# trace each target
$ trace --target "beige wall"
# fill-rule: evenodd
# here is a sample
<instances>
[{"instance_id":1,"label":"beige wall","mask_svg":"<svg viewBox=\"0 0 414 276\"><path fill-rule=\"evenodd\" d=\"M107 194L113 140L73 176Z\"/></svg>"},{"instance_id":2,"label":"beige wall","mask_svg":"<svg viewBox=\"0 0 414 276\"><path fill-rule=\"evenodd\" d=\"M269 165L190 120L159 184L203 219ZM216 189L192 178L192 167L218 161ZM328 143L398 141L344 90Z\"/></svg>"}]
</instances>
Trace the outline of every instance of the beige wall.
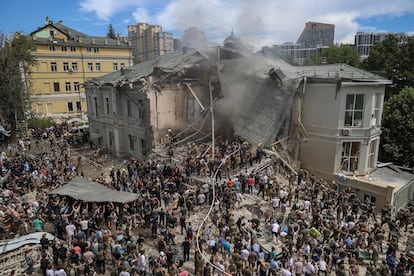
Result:
<instances>
[{"instance_id":1,"label":"beige wall","mask_svg":"<svg viewBox=\"0 0 414 276\"><path fill-rule=\"evenodd\" d=\"M76 102L82 97L82 110L84 114L87 110L84 92L83 83L90 79L114 72L114 63L118 64L118 71L123 63L126 68L132 65L132 53L131 48L105 45L86 45L79 43L71 45L76 47L76 51L71 51L69 45L63 41L64 37L60 37L59 34L55 34L55 38L58 39L58 43L52 43L48 44L43 41L38 41L35 36L32 42L36 44L37 48L34 54L38 63L31 70L28 80L30 85L29 89L29 93L33 95L31 107L33 112L42 115L52 116L71 115L72 112L68 112L68 102L73 102L74 110L73 114L77 116L80 115L76 109ZM72 70L64 72L64 62L68 63L70 70L73 63L77 62L77 72ZM57 71L53 72L51 69L51 62L56 62ZM87 51L87 47L99 48L99 52ZM75 91L75 82L79 83L80 87L79 91ZM88 63L92 63L93 67L92 71L88 71ZM59 83L59 91L55 91L54 83ZM61 46L67 44L67 51L62 51ZM48 45L55 45L55 50L51 51ZM66 82L70 83L70 92L66 88ZM41 32L45 35L49 34L49 29ZM100 64L100 71L96 70L96 63ZM41 106L48 106L47 110Z\"/></svg>"},{"instance_id":2,"label":"beige wall","mask_svg":"<svg viewBox=\"0 0 414 276\"><path fill-rule=\"evenodd\" d=\"M162 137L167 129L171 128L176 130L185 127L187 113L186 111L187 93L183 87L175 85L169 85L160 92L153 90L147 92L150 104L151 120L151 125L154 131L154 138L158 143Z\"/></svg>"}]
</instances>

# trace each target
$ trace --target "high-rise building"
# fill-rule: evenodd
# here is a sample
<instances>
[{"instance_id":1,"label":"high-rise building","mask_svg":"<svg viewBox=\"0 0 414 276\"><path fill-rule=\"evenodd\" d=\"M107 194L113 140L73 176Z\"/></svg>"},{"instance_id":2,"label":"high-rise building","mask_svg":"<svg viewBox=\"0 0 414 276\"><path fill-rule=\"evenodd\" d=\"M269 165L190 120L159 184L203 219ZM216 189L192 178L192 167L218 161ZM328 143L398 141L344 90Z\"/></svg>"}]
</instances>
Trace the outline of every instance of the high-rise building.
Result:
<instances>
[{"instance_id":1,"label":"high-rise building","mask_svg":"<svg viewBox=\"0 0 414 276\"><path fill-rule=\"evenodd\" d=\"M203 50L208 48L208 41L206 36L204 32L195 27L191 27L184 30L184 32L181 41L182 42L182 46L190 47L198 49Z\"/></svg>"},{"instance_id":2,"label":"high-rise building","mask_svg":"<svg viewBox=\"0 0 414 276\"><path fill-rule=\"evenodd\" d=\"M30 84L29 91L31 99L32 112L37 115L66 118L71 117L80 117L86 113L86 104L83 84L88 80L113 72L132 65L132 56L131 47L118 39L112 39L105 37L90 36L66 26L61 21L54 23L47 17L44 26L39 28L28 35L27 39L36 45L36 50L33 54L37 60L37 64L31 68L30 74L26 76Z\"/></svg>"},{"instance_id":3,"label":"high-rise building","mask_svg":"<svg viewBox=\"0 0 414 276\"><path fill-rule=\"evenodd\" d=\"M393 35L400 38L404 38L406 34L402 33L382 32L358 32L355 36L355 46L361 58L364 59L368 57L371 49L375 44L383 42L385 39L391 35Z\"/></svg>"},{"instance_id":4,"label":"high-rise building","mask_svg":"<svg viewBox=\"0 0 414 276\"><path fill-rule=\"evenodd\" d=\"M273 50L283 57L288 59L290 63L297 65L303 65L309 56L314 53L320 53L323 49L328 47L334 43L334 33L335 25L331 24L312 22L307 22L304 29L298 39L296 43L290 42L286 42L282 44L273 46Z\"/></svg>"},{"instance_id":5,"label":"high-rise building","mask_svg":"<svg viewBox=\"0 0 414 276\"><path fill-rule=\"evenodd\" d=\"M145 23L138 23L137 25L128 25L128 38L131 44L133 55L136 60L141 61L152 59L174 50L173 45L173 38L171 33L162 32L162 27L159 25L152 25Z\"/></svg>"},{"instance_id":6,"label":"high-rise building","mask_svg":"<svg viewBox=\"0 0 414 276\"><path fill-rule=\"evenodd\" d=\"M306 48L312 47L331 46L334 42L334 35L335 25L331 24L312 22L307 22L304 29L301 34L296 43L301 45Z\"/></svg>"}]
</instances>

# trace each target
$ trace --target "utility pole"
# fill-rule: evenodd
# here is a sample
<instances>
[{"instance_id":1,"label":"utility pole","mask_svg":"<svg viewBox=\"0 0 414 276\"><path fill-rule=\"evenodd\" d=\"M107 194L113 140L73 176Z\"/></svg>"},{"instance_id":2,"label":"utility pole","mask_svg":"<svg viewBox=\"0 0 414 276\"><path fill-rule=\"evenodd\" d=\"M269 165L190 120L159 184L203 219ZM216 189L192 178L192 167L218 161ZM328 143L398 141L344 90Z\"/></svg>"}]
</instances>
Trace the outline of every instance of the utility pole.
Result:
<instances>
[{"instance_id":1,"label":"utility pole","mask_svg":"<svg viewBox=\"0 0 414 276\"><path fill-rule=\"evenodd\" d=\"M212 123L211 121L212 129L212 155L213 163L215 160L215 123L214 116L213 101L212 94L211 79L209 79L209 85L210 103L210 107L211 117Z\"/></svg>"}]
</instances>

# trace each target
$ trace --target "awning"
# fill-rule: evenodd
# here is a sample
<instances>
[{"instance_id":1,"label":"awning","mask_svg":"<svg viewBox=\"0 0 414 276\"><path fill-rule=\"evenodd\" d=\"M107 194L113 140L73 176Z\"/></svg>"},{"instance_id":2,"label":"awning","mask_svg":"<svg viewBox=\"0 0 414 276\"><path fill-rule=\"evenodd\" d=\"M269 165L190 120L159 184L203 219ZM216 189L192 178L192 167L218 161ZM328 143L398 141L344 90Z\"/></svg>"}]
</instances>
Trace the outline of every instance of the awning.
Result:
<instances>
[{"instance_id":1,"label":"awning","mask_svg":"<svg viewBox=\"0 0 414 276\"><path fill-rule=\"evenodd\" d=\"M21 236L21 237L10 240L4 242L0 242L0 254L3 254L8 252L30 244L39 244L43 234L46 234L46 238L51 241L52 241L56 238L51 234L46 232L36 232L27 235Z\"/></svg>"},{"instance_id":2,"label":"awning","mask_svg":"<svg viewBox=\"0 0 414 276\"><path fill-rule=\"evenodd\" d=\"M87 179L82 177L74 177L71 181L64 185L48 193L51 194L55 194L67 196L86 202L109 202L126 203L134 201L138 198L138 194L128 192L124 192L111 189L103 185Z\"/></svg>"}]
</instances>

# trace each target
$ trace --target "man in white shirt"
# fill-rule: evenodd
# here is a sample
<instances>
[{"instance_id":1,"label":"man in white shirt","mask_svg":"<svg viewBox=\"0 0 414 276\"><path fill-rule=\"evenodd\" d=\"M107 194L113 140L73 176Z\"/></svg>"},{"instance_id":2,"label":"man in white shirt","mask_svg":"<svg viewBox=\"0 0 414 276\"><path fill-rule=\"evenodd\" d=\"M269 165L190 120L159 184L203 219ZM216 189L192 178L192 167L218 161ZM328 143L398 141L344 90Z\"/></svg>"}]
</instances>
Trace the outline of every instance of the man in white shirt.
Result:
<instances>
[{"instance_id":1,"label":"man in white shirt","mask_svg":"<svg viewBox=\"0 0 414 276\"><path fill-rule=\"evenodd\" d=\"M272 225L272 232L275 237L275 242L277 245L278 239L280 228L280 226L278 222L276 220Z\"/></svg>"},{"instance_id":2,"label":"man in white shirt","mask_svg":"<svg viewBox=\"0 0 414 276\"><path fill-rule=\"evenodd\" d=\"M281 271L281 276L292 276L292 273L286 268L282 268Z\"/></svg>"},{"instance_id":3,"label":"man in white shirt","mask_svg":"<svg viewBox=\"0 0 414 276\"><path fill-rule=\"evenodd\" d=\"M320 274L327 276L328 274L328 266L326 262L322 259L318 262L319 271L319 275Z\"/></svg>"},{"instance_id":4,"label":"man in white shirt","mask_svg":"<svg viewBox=\"0 0 414 276\"><path fill-rule=\"evenodd\" d=\"M65 230L66 230L67 238L67 242L70 247L71 245L71 243L76 230L76 228L73 223L69 223L71 224L66 225Z\"/></svg>"},{"instance_id":5,"label":"man in white shirt","mask_svg":"<svg viewBox=\"0 0 414 276\"><path fill-rule=\"evenodd\" d=\"M244 266L247 266L248 261L248 257L250 253L249 250L248 251L246 247L245 247L241 250L240 254L241 254L242 261L243 259Z\"/></svg>"},{"instance_id":6,"label":"man in white shirt","mask_svg":"<svg viewBox=\"0 0 414 276\"><path fill-rule=\"evenodd\" d=\"M316 271L314 266L312 262L313 261L308 261L305 267L305 276L310 276L314 275L314 274Z\"/></svg>"},{"instance_id":7,"label":"man in white shirt","mask_svg":"<svg viewBox=\"0 0 414 276\"><path fill-rule=\"evenodd\" d=\"M141 275L146 275L146 270L147 266L146 261L145 250L141 250L138 257L138 268L140 272Z\"/></svg>"},{"instance_id":8,"label":"man in white shirt","mask_svg":"<svg viewBox=\"0 0 414 276\"><path fill-rule=\"evenodd\" d=\"M280 197L279 199L276 195L275 197L273 197L271 201L273 209L273 214L271 215L275 215L275 214L277 210L277 208L279 208L280 201Z\"/></svg>"}]
</instances>

